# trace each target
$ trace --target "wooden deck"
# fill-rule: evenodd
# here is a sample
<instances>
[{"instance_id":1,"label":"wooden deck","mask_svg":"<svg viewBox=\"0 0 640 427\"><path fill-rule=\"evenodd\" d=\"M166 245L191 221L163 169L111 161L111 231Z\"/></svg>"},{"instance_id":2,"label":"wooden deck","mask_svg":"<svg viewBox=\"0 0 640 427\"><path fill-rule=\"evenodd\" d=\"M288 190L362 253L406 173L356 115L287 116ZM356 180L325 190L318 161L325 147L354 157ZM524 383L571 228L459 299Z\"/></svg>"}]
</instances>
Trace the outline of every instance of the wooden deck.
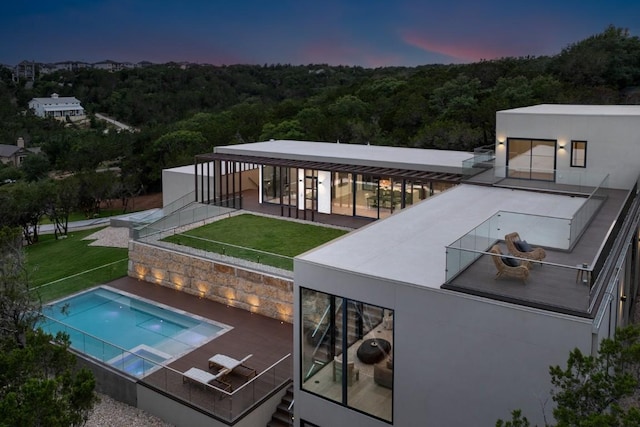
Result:
<instances>
[{"instance_id":1,"label":"wooden deck","mask_svg":"<svg viewBox=\"0 0 640 427\"><path fill-rule=\"evenodd\" d=\"M494 279L497 271L489 255L483 255L452 280L444 285L443 288L554 311L586 317L591 317L588 311L590 300L590 288L580 280L578 267L584 263L593 265L598 258L601 247L617 217L628 193L622 190L609 190L609 196L586 229L572 250L568 251L545 248L547 256L542 264L533 264L526 285L522 280L510 278ZM504 254L509 253L503 241L498 243Z\"/></svg>"},{"instance_id":2,"label":"wooden deck","mask_svg":"<svg viewBox=\"0 0 640 427\"><path fill-rule=\"evenodd\" d=\"M293 329L291 324L259 315L150 283L127 277L108 283L112 287L231 326L231 330L172 362L168 365L171 369L160 369L143 378L140 382L160 391L171 394L205 411L225 420L235 419L253 402L258 401L292 379L293 371L293 363L292 356L288 357L274 369L266 370L280 360L293 352ZM218 353L241 359L250 354L254 355L246 361L246 365L257 370L258 376L249 378L242 372L233 372L224 378L237 392L232 395L219 392L214 388L183 380L181 373L193 367L213 373L209 368L208 359Z\"/></svg>"}]
</instances>

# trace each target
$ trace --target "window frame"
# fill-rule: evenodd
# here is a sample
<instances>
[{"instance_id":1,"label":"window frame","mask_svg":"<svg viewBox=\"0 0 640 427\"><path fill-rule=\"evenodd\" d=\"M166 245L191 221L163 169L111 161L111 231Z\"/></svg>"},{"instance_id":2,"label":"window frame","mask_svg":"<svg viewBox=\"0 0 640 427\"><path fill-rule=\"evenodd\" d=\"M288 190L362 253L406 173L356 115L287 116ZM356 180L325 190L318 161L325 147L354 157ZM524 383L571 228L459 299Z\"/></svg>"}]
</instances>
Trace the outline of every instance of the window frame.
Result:
<instances>
[{"instance_id":1,"label":"window frame","mask_svg":"<svg viewBox=\"0 0 640 427\"><path fill-rule=\"evenodd\" d=\"M571 140L570 162L570 166L580 168L586 168L587 160L587 140ZM580 163L576 157L576 153L581 149L583 153L582 161ZM583 144L583 148L579 148L579 144Z\"/></svg>"}]
</instances>

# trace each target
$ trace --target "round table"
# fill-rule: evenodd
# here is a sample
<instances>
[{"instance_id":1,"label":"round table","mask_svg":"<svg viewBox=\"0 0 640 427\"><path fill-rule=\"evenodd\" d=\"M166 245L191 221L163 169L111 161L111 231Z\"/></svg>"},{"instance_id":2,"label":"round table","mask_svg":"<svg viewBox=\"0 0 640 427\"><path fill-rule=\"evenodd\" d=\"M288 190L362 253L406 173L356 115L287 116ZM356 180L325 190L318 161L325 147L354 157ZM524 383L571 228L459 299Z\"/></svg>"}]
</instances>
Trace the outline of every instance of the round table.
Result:
<instances>
[{"instance_id":1,"label":"round table","mask_svg":"<svg viewBox=\"0 0 640 427\"><path fill-rule=\"evenodd\" d=\"M391 343L383 339L378 338L374 339L367 339L361 344L357 351L357 356L360 361L366 364L374 364L379 362L385 358L390 353L391 347Z\"/></svg>"}]
</instances>

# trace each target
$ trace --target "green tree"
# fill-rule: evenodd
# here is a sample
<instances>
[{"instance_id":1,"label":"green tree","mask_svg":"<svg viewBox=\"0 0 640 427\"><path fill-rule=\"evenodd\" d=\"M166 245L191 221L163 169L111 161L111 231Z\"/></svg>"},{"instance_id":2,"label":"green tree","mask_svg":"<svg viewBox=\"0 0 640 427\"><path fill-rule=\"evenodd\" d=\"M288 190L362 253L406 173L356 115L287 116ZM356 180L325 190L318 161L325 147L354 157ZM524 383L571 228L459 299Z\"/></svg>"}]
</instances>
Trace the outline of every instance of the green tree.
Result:
<instances>
[{"instance_id":1,"label":"green tree","mask_svg":"<svg viewBox=\"0 0 640 427\"><path fill-rule=\"evenodd\" d=\"M50 220L54 225L54 233L56 240L60 236L66 236L68 231L68 221L71 213L79 204L79 193L80 185L79 181L76 177L72 176L61 180L48 182L48 188L46 192L47 197L46 214Z\"/></svg>"},{"instance_id":2,"label":"green tree","mask_svg":"<svg viewBox=\"0 0 640 427\"><path fill-rule=\"evenodd\" d=\"M571 45L554 58L549 68L563 80L578 85L594 86L605 85L621 89L637 84L640 77L640 38L630 35L628 29L619 28L611 25L601 33Z\"/></svg>"},{"instance_id":3,"label":"green tree","mask_svg":"<svg viewBox=\"0 0 640 427\"><path fill-rule=\"evenodd\" d=\"M0 229L0 385L0 426L75 426L84 424L96 400L94 392L95 382L92 374L85 369L77 370L75 366L75 356L68 351L69 343L68 337L62 334L52 337L37 327L41 310L40 303L30 288L24 260L20 229L4 227Z\"/></svg>"},{"instance_id":4,"label":"green tree","mask_svg":"<svg viewBox=\"0 0 640 427\"><path fill-rule=\"evenodd\" d=\"M614 427L628 427L640 425L640 408L633 404L629 404L628 400L640 392L640 325L632 325L617 329L612 339L607 338L602 340L599 351L596 355L585 355L577 348L570 352L566 367L554 366L550 367L551 382L554 387L552 391L552 398L556 405L553 412L558 427L570 427L574 426L595 427L599 426ZM513 411L511 423L498 420L497 426L526 426L529 424L515 424L523 421L520 411Z\"/></svg>"},{"instance_id":5,"label":"green tree","mask_svg":"<svg viewBox=\"0 0 640 427\"><path fill-rule=\"evenodd\" d=\"M32 155L26 156L21 165L21 168L27 181L37 181L46 177L50 169L50 164L47 158L44 154L34 154Z\"/></svg>"}]
</instances>

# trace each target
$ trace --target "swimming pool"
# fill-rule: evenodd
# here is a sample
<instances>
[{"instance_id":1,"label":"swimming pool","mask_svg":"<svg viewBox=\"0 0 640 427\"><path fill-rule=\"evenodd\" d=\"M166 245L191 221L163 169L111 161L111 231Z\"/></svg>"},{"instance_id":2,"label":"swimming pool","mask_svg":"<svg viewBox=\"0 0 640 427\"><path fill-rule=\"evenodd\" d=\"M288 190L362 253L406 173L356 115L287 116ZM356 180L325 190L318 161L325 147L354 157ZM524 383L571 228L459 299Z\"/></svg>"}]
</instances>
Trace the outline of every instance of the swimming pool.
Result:
<instances>
[{"instance_id":1,"label":"swimming pool","mask_svg":"<svg viewBox=\"0 0 640 427\"><path fill-rule=\"evenodd\" d=\"M102 286L55 302L43 308L44 319L40 326L47 332L54 335L58 332L65 332L70 336L71 348L100 360L134 376L141 377L156 369L162 364L174 359L200 346L231 329L229 326L160 304L105 286Z\"/></svg>"}]
</instances>

